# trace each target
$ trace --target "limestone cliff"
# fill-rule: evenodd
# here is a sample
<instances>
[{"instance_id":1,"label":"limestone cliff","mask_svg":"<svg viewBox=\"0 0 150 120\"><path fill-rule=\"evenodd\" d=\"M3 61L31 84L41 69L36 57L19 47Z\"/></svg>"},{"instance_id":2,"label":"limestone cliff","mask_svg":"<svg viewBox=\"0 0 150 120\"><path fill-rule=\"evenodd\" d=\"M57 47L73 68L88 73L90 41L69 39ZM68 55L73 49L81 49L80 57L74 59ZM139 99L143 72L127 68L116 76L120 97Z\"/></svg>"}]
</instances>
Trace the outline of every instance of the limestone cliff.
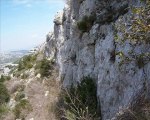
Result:
<instances>
[{"instance_id":1,"label":"limestone cliff","mask_svg":"<svg viewBox=\"0 0 150 120\"><path fill-rule=\"evenodd\" d=\"M124 28L123 23L130 23L132 13L130 8L133 6L139 6L145 4L137 0L71 0L65 7L62 13L57 14L54 20L54 32L48 34L46 41L45 52L46 56L55 59L59 68L59 77L63 82L64 86L70 85L80 81L82 77L90 75L94 79L97 84L97 95L100 105L103 120L111 119L123 108L127 107L132 100L133 102L134 96L135 96L142 92L145 96L149 97L150 95L149 91L150 87L150 64L149 59L140 65L141 60L139 56L144 53L150 53L150 44L139 44L133 43L129 40L118 39L118 35L121 39L122 35L122 31L119 31L119 28ZM88 18L86 20L85 16L90 16L92 20L90 22L86 30L80 29L79 22L84 19L88 22ZM128 29L128 26L125 26L125 29Z\"/></svg>"}]
</instances>

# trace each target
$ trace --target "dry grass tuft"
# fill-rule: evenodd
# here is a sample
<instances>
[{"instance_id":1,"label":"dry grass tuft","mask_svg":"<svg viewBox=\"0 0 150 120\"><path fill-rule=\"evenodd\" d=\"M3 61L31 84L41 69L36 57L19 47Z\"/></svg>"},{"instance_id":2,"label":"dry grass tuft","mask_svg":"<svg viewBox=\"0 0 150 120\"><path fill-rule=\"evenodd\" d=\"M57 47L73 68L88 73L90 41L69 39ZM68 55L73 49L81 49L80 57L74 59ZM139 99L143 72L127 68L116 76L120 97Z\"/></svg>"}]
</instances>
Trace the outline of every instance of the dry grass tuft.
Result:
<instances>
[{"instance_id":1,"label":"dry grass tuft","mask_svg":"<svg viewBox=\"0 0 150 120\"><path fill-rule=\"evenodd\" d=\"M144 93L144 91L142 91L138 93L139 94L135 96L130 104L128 108L124 109L121 113L117 115L116 120L150 120L150 101L146 96Z\"/></svg>"}]
</instances>

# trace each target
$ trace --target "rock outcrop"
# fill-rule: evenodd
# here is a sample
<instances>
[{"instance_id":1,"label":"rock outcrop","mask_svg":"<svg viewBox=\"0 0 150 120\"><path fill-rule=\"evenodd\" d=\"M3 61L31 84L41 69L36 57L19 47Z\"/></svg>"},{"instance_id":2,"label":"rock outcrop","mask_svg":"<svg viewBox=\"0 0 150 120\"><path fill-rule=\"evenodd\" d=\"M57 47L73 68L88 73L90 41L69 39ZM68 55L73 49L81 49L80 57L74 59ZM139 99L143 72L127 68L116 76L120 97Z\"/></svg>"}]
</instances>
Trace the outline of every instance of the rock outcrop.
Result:
<instances>
[{"instance_id":1,"label":"rock outcrop","mask_svg":"<svg viewBox=\"0 0 150 120\"><path fill-rule=\"evenodd\" d=\"M50 58L55 59L59 68L59 78L62 80L65 87L80 82L81 78L88 75L95 79L95 81L97 84L97 96L101 107L101 111L103 120L112 119L120 109L126 108L131 101L132 101L133 97L142 91L146 94L147 97L150 97L149 88L150 90L150 64L149 59L142 67L138 61L139 57L133 57L133 53L137 56L141 54L150 52L150 44L136 44L132 43L128 40L123 41L114 39L116 35L121 36L121 32L116 29L124 23L128 23L130 20L131 11L129 8L132 6L138 6L142 4L139 0L75 0L71 0L65 7L62 13L58 13L55 18L54 23L54 32L48 34L47 37L45 51L45 55ZM88 24L88 30L84 32L78 29L78 22L83 20L84 16L93 16L94 22ZM132 60L128 59L132 58Z\"/></svg>"}]
</instances>

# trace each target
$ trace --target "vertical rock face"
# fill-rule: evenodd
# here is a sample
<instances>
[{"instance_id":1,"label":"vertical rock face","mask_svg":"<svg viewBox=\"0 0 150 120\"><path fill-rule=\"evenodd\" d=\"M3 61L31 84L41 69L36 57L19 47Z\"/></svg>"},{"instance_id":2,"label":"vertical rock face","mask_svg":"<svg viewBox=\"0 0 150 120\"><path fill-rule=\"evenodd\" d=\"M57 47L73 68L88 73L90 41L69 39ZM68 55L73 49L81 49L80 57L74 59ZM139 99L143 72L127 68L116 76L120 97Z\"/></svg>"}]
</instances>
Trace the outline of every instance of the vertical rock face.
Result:
<instances>
[{"instance_id":1,"label":"vertical rock face","mask_svg":"<svg viewBox=\"0 0 150 120\"><path fill-rule=\"evenodd\" d=\"M114 40L116 35L121 36L119 31L116 31L117 26L121 26L123 22L124 23L130 21L130 17L131 11L127 9L131 6L137 6L141 4L138 0L107 0L73 0L67 5L66 5L62 13L58 13L55 18L54 23L54 32L47 35L47 40L45 51L46 56L51 58L55 58L59 67L59 76L62 81L63 79L64 86L68 86L75 83L80 81L82 77L86 76L90 76L96 80L97 86L97 96L99 100L101 107L102 116L103 120L112 119L118 111L122 108L126 107L130 102L134 96L146 86L148 86L146 94L149 94L150 76L150 63L148 60L145 65L141 67L137 64L138 58L136 57L132 57L134 52L134 55L139 55L143 53L150 53L150 44L132 44L128 39L123 42ZM86 16L90 16L95 15L94 23L90 27L87 32L82 32L78 29L77 24L80 21ZM135 58L131 60L126 60L125 58Z\"/></svg>"}]
</instances>

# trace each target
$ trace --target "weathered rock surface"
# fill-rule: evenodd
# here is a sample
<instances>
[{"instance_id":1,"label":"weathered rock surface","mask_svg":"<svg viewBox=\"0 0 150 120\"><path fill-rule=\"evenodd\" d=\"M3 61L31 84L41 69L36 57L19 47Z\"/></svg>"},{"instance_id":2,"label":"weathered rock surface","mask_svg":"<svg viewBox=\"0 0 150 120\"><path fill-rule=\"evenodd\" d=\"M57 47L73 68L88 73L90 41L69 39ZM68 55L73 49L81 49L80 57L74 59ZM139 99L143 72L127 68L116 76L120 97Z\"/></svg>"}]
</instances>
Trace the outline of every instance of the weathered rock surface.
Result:
<instances>
[{"instance_id":1,"label":"weathered rock surface","mask_svg":"<svg viewBox=\"0 0 150 120\"><path fill-rule=\"evenodd\" d=\"M54 32L47 35L47 40L45 51L46 56L51 58L55 58L59 67L59 78L64 81L64 87L80 81L83 76L87 76L89 75L95 79L97 84L97 96L99 100L101 107L102 116L103 120L112 119L119 110L127 106L135 95L142 89L147 85L147 91L145 91L148 96L150 96L150 74L150 64L149 60L141 69L137 64L136 59L135 60L124 62L122 65L122 57L115 53L123 53L130 58L132 55L129 53L133 52L137 55L143 53L150 52L150 44L144 45L138 45L132 44L127 40L124 42L116 42L113 34L120 34L119 32L115 33L114 25L116 26L121 25L120 20L121 18L125 22L129 20L130 10L128 10L128 7L134 5L138 5L141 3L137 0L108 0L110 1L102 0L81 0L83 1L76 0L72 0L69 5L65 6L63 13L59 13L56 17L54 21L55 25L54 28ZM93 25L89 31L82 34L81 33L77 26L77 22L79 21L86 15L90 16L92 14L96 14L96 19Z\"/></svg>"}]
</instances>

